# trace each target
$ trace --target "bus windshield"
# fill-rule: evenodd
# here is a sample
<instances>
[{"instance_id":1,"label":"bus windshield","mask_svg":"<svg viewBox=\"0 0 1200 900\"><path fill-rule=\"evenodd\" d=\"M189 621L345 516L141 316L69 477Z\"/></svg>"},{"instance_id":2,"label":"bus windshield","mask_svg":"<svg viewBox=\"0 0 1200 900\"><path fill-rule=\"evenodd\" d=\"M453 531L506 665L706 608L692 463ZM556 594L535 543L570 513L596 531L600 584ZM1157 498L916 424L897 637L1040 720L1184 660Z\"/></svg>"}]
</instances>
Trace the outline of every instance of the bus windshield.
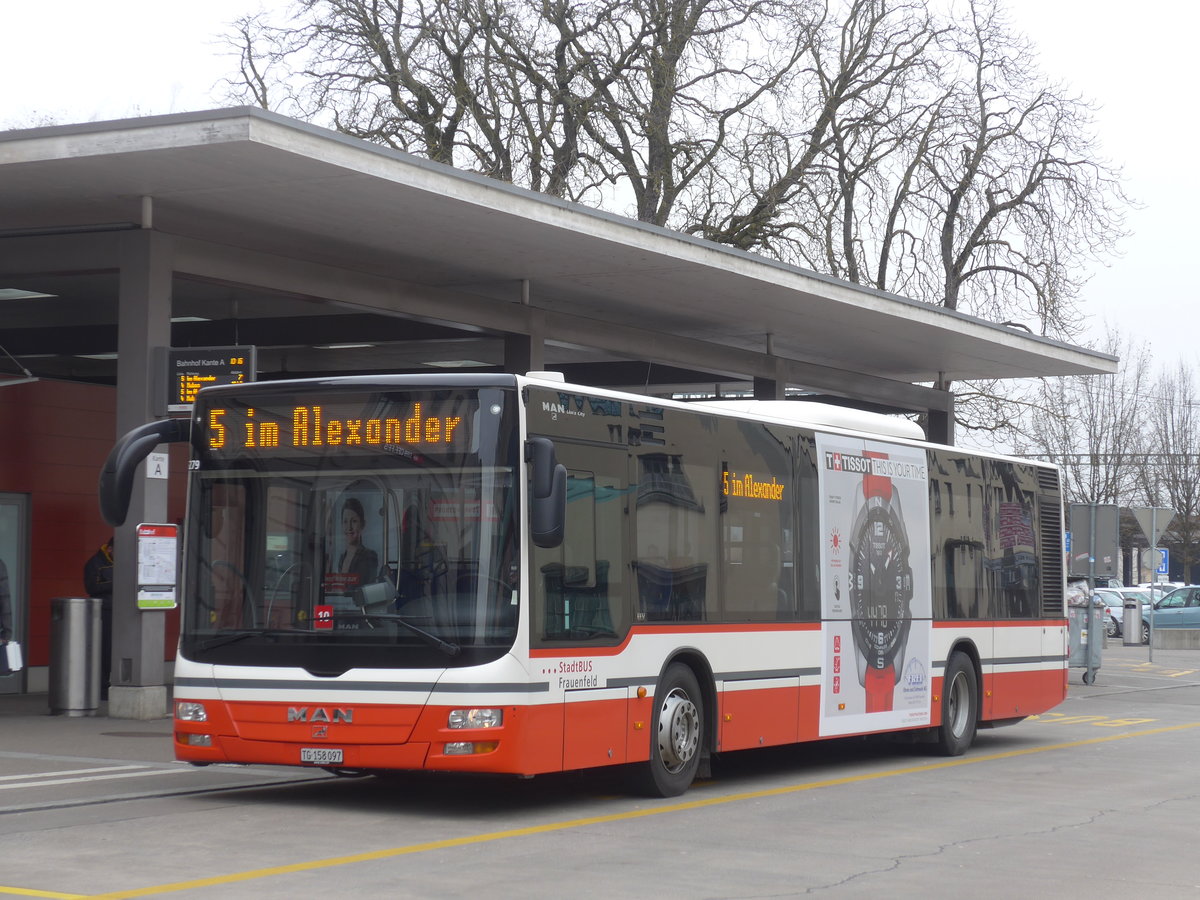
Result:
<instances>
[{"instance_id":1,"label":"bus windshield","mask_svg":"<svg viewBox=\"0 0 1200 900\"><path fill-rule=\"evenodd\" d=\"M515 521L513 393L494 390L320 394L319 402L270 390L213 397L197 408L180 652L191 660L232 665L300 666L314 674L337 675L351 668L439 667L477 664L508 652L517 628L519 578Z\"/></svg>"}]
</instances>

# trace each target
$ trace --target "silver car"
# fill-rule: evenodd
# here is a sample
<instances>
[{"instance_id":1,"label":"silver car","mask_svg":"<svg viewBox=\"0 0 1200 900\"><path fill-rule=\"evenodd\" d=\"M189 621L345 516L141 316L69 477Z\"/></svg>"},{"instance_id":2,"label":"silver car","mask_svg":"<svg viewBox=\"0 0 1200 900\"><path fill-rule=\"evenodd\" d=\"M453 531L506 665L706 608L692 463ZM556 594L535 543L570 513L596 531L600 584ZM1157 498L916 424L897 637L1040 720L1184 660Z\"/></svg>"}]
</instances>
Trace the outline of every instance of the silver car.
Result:
<instances>
[{"instance_id":1,"label":"silver car","mask_svg":"<svg viewBox=\"0 0 1200 900\"><path fill-rule=\"evenodd\" d=\"M1106 632L1109 637L1120 637L1123 632L1125 599L1134 599L1140 602L1141 613L1144 621L1148 616L1153 595L1151 591L1143 588L1099 588L1093 593L1104 601L1106 609L1105 614L1105 624ZM1144 643L1148 641L1147 631L1144 627L1142 637Z\"/></svg>"}]
</instances>

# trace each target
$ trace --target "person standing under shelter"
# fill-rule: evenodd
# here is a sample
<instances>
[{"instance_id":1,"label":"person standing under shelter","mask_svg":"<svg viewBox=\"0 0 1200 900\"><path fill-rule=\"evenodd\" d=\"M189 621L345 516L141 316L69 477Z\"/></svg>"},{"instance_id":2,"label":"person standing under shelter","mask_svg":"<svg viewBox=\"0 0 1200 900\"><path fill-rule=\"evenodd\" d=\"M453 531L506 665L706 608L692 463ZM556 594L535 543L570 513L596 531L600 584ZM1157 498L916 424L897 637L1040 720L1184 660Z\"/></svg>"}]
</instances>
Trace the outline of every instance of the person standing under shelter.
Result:
<instances>
[{"instance_id":1,"label":"person standing under shelter","mask_svg":"<svg viewBox=\"0 0 1200 900\"><path fill-rule=\"evenodd\" d=\"M19 653L15 659L10 659L9 652L15 648L19 650L19 645L15 643L13 602L9 578L5 562L0 558L0 676L15 674L24 666ZM13 648L8 645L13 642Z\"/></svg>"},{"instance_id":2,"label":"person standing under shelter","mask_svg":"<svg viewBox=\"0 0 1200 900\"><path fill-rule=\"evenodd\" d=\"M11 593L6 563L0 558L0 646L6 645L13 637L13 617Z\"/></svg>"},{"instance_id":3,"label":"person standing under shelter","mask_svg":"<svg viewBox=\"0 0 1200 900\"><path fill-rule=\"evenodd\" d=\"M111 666L112 641L114 560L113 555L113 540L111 536L85 563L83 576L85 589L89 597L101 599L101 655L100 700L107 700Z\"/></svg>"}]
</instances>

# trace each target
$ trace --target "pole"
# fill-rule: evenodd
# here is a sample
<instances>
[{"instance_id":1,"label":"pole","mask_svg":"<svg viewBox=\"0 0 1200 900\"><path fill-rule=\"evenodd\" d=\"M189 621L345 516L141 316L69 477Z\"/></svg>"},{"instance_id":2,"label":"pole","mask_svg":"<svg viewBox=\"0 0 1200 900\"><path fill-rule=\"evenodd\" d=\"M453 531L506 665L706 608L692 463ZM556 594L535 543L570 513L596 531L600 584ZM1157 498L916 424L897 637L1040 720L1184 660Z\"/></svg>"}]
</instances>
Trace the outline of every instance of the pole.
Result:
<instances>
[{"instance_id":1,"label":"pole","mask_svg":"<svg viewBox=\"0 0 1200 900\"><path fill-rule=\"evenodd\" d=\"M1152 582L1151 606L1148 623L1149 627L1148 641L1148 662L1153 663L1154 610L1156 605L1159 561L1160 557L1157 548L1157 507L1152 507L1151 518L1151 531L1155 537L1151 551L1151 558L1154 568L1152 574Z\"/></svg>"},{"instance_id":2,"label":"pole","mask_svg":"<svg viewBox=\"0 0 1200 900\"><path fill-rule=\"evenodd\" d=\"M1094 591L1096 587L1095 582L1096 526L1097 505L1093 503L1089 505L1089 591Z\"/></svg>"}]
</instances>

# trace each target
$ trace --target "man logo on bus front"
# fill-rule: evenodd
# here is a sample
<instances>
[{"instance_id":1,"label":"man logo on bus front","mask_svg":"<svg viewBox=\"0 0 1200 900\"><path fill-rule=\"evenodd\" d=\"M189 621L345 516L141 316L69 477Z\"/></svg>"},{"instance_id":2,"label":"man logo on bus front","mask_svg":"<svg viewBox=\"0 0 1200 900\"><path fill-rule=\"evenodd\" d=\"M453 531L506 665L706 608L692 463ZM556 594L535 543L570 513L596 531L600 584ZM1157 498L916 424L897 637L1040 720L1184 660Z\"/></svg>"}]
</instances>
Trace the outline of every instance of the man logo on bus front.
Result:
<instances>
[{"instance_id":1,"label":"man logo on bus front","mask_svg":"<svg viewBox=\"0 0 1200 900\"><path fill-rule=\"evenodd\" d=\"M340 723L352 724L354 712L352 708L334 708L330 710L318 707L311 710L307 707L287 707L287 722Z\"/></svg>"}]
</instances>

